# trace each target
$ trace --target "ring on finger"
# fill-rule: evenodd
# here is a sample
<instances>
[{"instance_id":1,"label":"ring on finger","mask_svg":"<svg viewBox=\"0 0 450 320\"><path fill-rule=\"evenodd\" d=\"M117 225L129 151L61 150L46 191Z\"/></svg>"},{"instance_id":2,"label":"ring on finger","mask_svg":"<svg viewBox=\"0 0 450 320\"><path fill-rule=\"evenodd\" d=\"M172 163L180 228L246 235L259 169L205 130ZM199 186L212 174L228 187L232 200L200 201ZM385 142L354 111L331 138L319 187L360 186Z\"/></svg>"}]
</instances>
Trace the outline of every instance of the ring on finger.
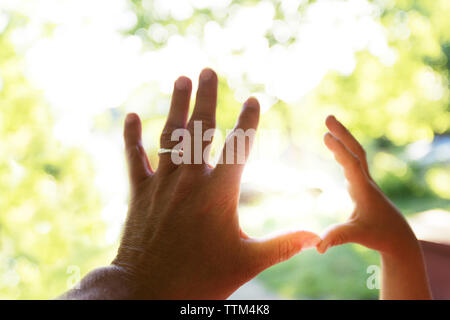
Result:
<instances>
[{"instance_id":1,"label":"ring on finger","mask_svg":"<svg viewBox=\"0 0 450 320\"><path fill-rule=\"evenodd\" d=\"M183 150L179 149L160 148L158 152L158 155L169 153L178 153L181 157L183 154Z\"/></svg>"}]
</instances>

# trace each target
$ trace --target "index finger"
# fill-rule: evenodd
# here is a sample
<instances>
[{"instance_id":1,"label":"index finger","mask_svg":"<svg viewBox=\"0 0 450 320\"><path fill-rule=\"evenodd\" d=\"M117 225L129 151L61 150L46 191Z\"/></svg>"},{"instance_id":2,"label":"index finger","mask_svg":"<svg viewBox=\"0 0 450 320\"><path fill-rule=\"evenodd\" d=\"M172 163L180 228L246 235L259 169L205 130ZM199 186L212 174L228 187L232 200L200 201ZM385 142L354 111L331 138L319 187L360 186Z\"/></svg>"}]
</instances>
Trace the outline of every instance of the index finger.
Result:
<instances>
[{"instance_id":1,"label":"index finger","mask_svg":"<svg viewBox=\"0 0 450 320\"><path fill-rule=\"evenodd\" d=\"M350 150L346 147L344 143L330 133L326 133L324 137L324 141L326 145L333 153L338 163L343 167L345 175L347 179L351 184L356 185L362 186L367 180L366 179L367 177L362 166L359 158Z\"/></svg>"},{"instance_id":2,"label":"index finger","mask_svg":"<svg viewBox=\"0 0 450 320\"><path fill-rule=\"evenodd\" d=\"M229 177L239 179L249 155L252 144L256 134L256 130L259 122L260 108L258 100L254 98L250 98L245 102L235 128L227 138L217 165L215 171L219 174L225 177Z\"/></svg>"},{"instance_id":3,"label":"index finger","mask_svg":"<svg viewBox=\"0 0 450 320\"><path fill-rule=\"evenodd\" d=\"M189 121L187 127L191 135L191 141L190 148L185 150L184 158L192 160L190 163L202 165L208 163L209 151L209 147L212 141L212 134L208 139L204 139L205 133L215 130L216 112L218 82L218 78L216 74L212 69L206 68L201 73L199 77L199 81L195 104L193 112Z\"/></svg>"},{"instance_id":4,"label":"index finger","mask_svg":"<svg viewBox=\"0 0 450 320\"><path fill-rule=\"evenodd\" d=\"M369 175L369 170L367 161L366 157L366 153L364 149L361 145L356 139L342 123L335 118L336 117L332 115L327 117L326 121L326 125L332 134L337 138L351 151L358 157L367 175Z\"/></svg>"}]
</instances>

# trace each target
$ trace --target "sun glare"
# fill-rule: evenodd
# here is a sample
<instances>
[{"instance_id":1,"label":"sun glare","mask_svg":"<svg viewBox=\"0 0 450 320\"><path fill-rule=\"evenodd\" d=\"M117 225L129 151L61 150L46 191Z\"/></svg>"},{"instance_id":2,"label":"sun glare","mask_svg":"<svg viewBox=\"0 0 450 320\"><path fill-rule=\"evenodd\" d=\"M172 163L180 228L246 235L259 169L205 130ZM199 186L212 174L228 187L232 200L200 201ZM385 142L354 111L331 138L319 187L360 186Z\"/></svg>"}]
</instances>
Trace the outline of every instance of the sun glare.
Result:
<instances>
[{"instance_id":1,"label":"sun glare","mask_svg":"<svg viewBox=\"0 0 450 320\"><path fill-rule=\"evenodd\" d=\"M296 103L317 86L328 72L333 70L343 75L351 75L356 65L355 54L365 48L390 66L395 60L395 51L388 46L384 28L377 20L379 13L376 7L367 1L352 0L343 2L324 0L314 2L301 14L297 9L302 0L283 1L281 8L286 17L283 21L276 19L274 3L264 0L252 6L229 5L231 1L144 1L143 6L158 16L186 20L192 15L194 8L210 8L216 15L229 14L223 25L210 20L202 29L194 21L185 34L179 34L173 25L154 24L145 32L162 46L149 51L144 49L142 41L138 36L126 35L122 32L133 27L138 21L125 0L88 1L70 0L61 1L43 0L37 3L16 0L5 3L29 13L30 22L25 28L15 30L16 48L26 51L26 71L33 83L42 90L52 107L55 120L54 136L67 145L80 146L90 153L95 163L97 185L102 194L104 206L102 216L109 225L107 236L109 242L117 241L126 206L126 181L120 132L106 133L95 129L95 117L108 110L124 106L127 111L135 111L132 106L145 104L135 94L137 89L148 83L145 103L154 102L170 94L173 82L181 73L195 79L202 68L210 65L226 80L236 99L242 102L250 95L258 96L264 113L280 99L288 103ZM243 209L242 220L246 226L262 223L274 215L287 227L295 219L318 230L314 218L299 214L297 207L302 207L304 212L319 211L325 215L331 215L338 211L347 212L351 206L349 198L342 195L343 179L329 176L320 161L310 160L316 164L304 167L286 162L282 155L286 152L277 141L265 140L257 151L259 159L248 163L243 183L252 183L267 194L263 204L264 213L255 218ZM438 83L431 73L419 79L431 78L432 82L423 83L424 90L432 98L440 94ZM54 29L45 37L39 37L39 31L51 24ZM266 37L269 31L279 44L272 45ZM397 133L402 128L393 128L393 134ZM334 203L332 208L326 203Z\"/></svg>"}]
</instances>

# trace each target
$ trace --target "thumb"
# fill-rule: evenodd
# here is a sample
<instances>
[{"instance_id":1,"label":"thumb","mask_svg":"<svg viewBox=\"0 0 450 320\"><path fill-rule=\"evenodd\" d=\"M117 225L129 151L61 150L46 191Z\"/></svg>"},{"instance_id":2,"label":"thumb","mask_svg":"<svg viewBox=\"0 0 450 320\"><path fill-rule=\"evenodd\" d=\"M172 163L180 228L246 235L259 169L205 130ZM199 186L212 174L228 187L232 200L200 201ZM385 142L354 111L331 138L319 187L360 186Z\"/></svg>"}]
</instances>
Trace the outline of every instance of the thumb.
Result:
<instances>
[{"instance_id":1,"label":"thumb","mask_svg":"<svg viewBox=\"0 0 450 320\"><path fill-rule=\"evenodd\" d=\"M322 238L323 239L317 246L317 251L322 254L326 252L330 247L340 245L351 242L355 242L357 236L358 230L355 224L349 222L342 224L337 224L330 227L323 233Z\"/></svg>"},{"instance_id":2,"label":"thumb","mask_svg":"<svg viewBox=\"0 0 450 320\"><path fill-rule=\"evenodd\" d=\"M294 231L270 237L266 239L261 239L256 242L257 259L260 266L265 269L271 266L289 259L294 255L298 253L303 249L314 247L320 242L319 236L314 233L306 231Z\"/></svg>"}]
</instances>

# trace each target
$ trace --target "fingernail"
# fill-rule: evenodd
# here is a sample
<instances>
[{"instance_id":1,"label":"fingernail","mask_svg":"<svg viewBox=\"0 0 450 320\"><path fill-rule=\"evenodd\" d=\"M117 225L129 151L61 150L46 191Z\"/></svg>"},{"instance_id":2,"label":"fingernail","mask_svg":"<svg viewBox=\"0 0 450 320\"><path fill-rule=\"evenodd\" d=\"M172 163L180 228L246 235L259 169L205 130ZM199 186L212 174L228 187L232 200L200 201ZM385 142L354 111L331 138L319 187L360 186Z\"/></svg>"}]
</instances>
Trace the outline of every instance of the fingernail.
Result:
<instances>
[{"instance_id":1,"label":"fingernail","mask_svg":"<svg viewBox=\"0 0 450 320\"><path fill-rule=\"evenodd\" d=\"M303 238L301 242L302 250L305 249L309 249L317 246L321 241L321 240L318 236L316 237L312 237L305 240Z\"/></svg>"},{"instance_id":2,"label":"fingernail","mask_svg":"<svg viewBox=\"0 0 450 320\"><path fill-rule=\"evenodd\" d=\"M189 83L188 79L184 77L181 77L177 79L175 83L175 86L177 90L186 90L188 87Z\"/></svg>"},{"instance_id":3,"label":"fingernail","mask_svg":"<svg viewBox=\"0 0 450 320\"><path fill-rule=\"evenodd\" d=\"M314 238L312 238L310 242L308 242L309 247L314 247L318 245L321 241L322 240L318 237Z\"/></svg>"},{"instance_id":4,"label":"fingernail","mask_svg":"<svg viewBox=\"0 0 450 320\"><path fill-rule=\"evenodd\" d=\"M137 114L133 113L131 113L127 115L126 120L125 119L126 124L130 124L138 121L138 117Z\"/></svg>"},{"instance_id":5,"label":"fingernail","mask_svg":"<svg viewBox=\"0 0 450 320\"><path fill-rule=\"evenodd\" d=\"M321 242L317 248L319 252L320 253L322 254L326 252L329 246L329 244L325 245L324 242Z\"/></svg>"},{"instance_id":6,"label":"fingernail","mask_svg":"<svg viewBox=\"0 0 450 320\"><path fill-rule=\"evenodd\" d=\"M211 80L212 79L214 75L214 71L208 68L207 68L203 70L200 75L200 79L202 82Z\"/></svg>"},{"instance_id":7,"label":"fingernail","mask_svg":"<svg viewBox=\"0 0 450 320\"><path fill-rule=\"evenodd\" d=\"M329 132L328 132L324 135L324 139L327 140L331 140L329 139L333 140L335 139L333 135Z\"/></svg>"},{"instance_id":8,"label":"fingernail","mask_svg":"<svg viewBox=\"0 0 450 320\"><path fill-rule=\"evenodd\" d=\"M258 109L259 105L259 103L257 99L253 97L251 97L244 103L244 107L247 108Z\"/></svg>"}]
</instances>

